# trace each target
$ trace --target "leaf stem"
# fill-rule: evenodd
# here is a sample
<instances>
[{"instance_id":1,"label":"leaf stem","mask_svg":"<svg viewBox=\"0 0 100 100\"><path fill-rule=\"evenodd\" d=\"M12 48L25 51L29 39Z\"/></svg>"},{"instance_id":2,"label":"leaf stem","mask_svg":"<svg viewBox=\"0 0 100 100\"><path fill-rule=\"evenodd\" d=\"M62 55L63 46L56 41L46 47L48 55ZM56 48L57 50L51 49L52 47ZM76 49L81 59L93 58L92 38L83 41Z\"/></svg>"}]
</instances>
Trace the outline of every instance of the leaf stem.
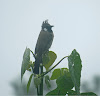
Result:
<instances>
[{"instance_id":1,"label":"leaf stem","mask_svg":"<svg viewBox=\"0 0 100 100\"><path fill-rule=\"evenodd\" d=\"M41 77L41 81L40 88L40 95L43 96L43 77ZM41 73L39 74L43 74L43 66L39 66L41 67Z\"/></svg>"},{"instance_id":2,"label":"leaf stem","mask_svg":"<svg viewBox=\"0 0 100 100\"><path fill-rule=\"evenodd\" d=\"M39 95L39 91L37 86L37 95Z\"/></svg>"},{"instance_id":3,"label":"leaf stem","mask_svg":"<svg viewBox=\"0 0 100 100\"><path fill-rule=\"evenodd\" d=\"M53 69L64 59L68 57L69 56L66 56L62 58L57 64L47 71L40 75L42 76L39 77L42 77L52 70Z\"/></svg>"}]
</instances>

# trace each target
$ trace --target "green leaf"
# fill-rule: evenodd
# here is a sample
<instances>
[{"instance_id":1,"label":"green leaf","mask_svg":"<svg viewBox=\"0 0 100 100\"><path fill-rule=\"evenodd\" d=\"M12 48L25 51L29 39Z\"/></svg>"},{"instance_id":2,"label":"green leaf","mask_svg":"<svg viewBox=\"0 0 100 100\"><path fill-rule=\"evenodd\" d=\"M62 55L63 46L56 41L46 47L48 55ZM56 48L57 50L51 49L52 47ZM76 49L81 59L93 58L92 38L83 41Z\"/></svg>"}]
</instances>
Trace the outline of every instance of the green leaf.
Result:
<instances>
[{"instance_id":1,"label":"green leaf","mask_svg":"<svg viewBox=\"0 0 100 100\"><path fill-rule=\"evenodd\" d=\"M68 73L68 69L66 68L60 68L62 69L59 68L54 70L50 79L53 80L57 79L59 76L64 75L67 73Z\"/></svg>"},{"instance_id":2,"label":"green leaf","mask_svg":"<svg viewBox=\"0 0 100 100\"><path fill-rule=\"evenodd\" d=\"M61 75L68 75L69 74L69 70L66 68L61 68Z\"/></svg>"},{"instance_id":3,"label":"green leaf","mask_svg":"<svg viewBox=\"0 0 100 100\"><path fill-rule=\"evenodd\" d=\"M43 67L44 65L47 71L52 64L53 64L57 57L57 55L52 51L47 52L44 56L43 54Z\"/></svg>"},{"instance_id":4,"label":"green leaf","mask_svg":"<svg viewBox=\"0 0 100 100\"><path fill-rule=\"evenodd\" d=\"M69 73L66 73L66 75L63 75L59 77L56 81L57 85L57 88L59 88L59 90L65 94L74 87L72 80Z\"/></svg>"},{"instance_id":5,"label":"green leaf","mask_svg":"<svg viewBox=\"0 0 100 100\"><path fill-rule=\"evenodd\" d=\"M50 88L51 87L50 83L50 79L48 75L46 75L45 78L45 82L47 86L47 88Z\"/></svg>"},{"instance_id":6,"label":"green leaf","mask_svg":"<svg viewBox=\"0 0 100 100\"><path fill-rule=\"evenodd\" d=\"M72 89L74 86L74 85L71 78L69 71L67 68L62 68L60 69L55 69L52 74L51 79L51 80L58 79L56 80L57 86L57 88L49 92L47 95L66 95L68 91Z\"/></svg>"},{"instance_id":7,"label":"green leaf","mask_svg":"<svg viewBox=\"0 0 100 100\"><path fill-rule=\"evenodd\" d=\"M91 92L84 92L86 93L82 93L79 95L84 96L97 96L95 93ZM69 91L68 92L68 96L76 96L77 95L76 91L72 90L71 90Z\"/></svg>"},{"instance_id":8,"label":"green leaf","mask_svg":"<svg viewBox=\"0 0 100 100\"><path fill-rule=\"evenodd\" d=\"M87 92L85 93L81 93L81 96L97 96L95 93L91 92Z\"/></svg>"},{"instance_id":9,"label":"green leaf","mask_svg":"<svg viewBox=\"0 0 100 100\"><path fill-rule=\"evenodd\" d=\"M68 58L68 63L69 69L73 83L74 83L76 92L77 92L77 95L80 95L80 84L81 72L82 66L80 56L78 52L74 49L71 54Z\"/></svg>"},{"instance_id":10,"label":"green leaf","mask_svg":"<svg viewBox=\"0 0 100 100\"><path fill-rule=\"evenodd\" d=\"M68 96L76 96L77 95L76 91L72 90L68 91L67 95L68 93Z\"/></svg>"},{"instance_id":11,"label":"green leaf","mask_svg":"<svg viewBox=\"0 0 100 100\"><path fill-rule=\"evenodd\" d=\"M31 69L27 69L27 71L31 72Z\"/></svg>"},{"instance_id":12,"label":"green leaf","mask_svg":"<svg viewBox=\"0 0 100 100\"><path fill-rule=\"evenodd\" d=\"M27 84L27 93L28 93L30 85L32 78L33 74L31 74L29 80Z\"/></svg>"},{"instance_id":13,"label":"green leaf","mask_svg":"<svg viewBox=\"0 0 100 100\"><path fill-rule=\"evenodd\" d=\"M57 88L47 93L46 96L58 96L59 90Z\"/></svg>"},{"instance_id":14,"label":"green leaf","mask_svg":"<svg viewBox=\"0 0 100 100\"><path fill-rule=\"evenodd\" d=\"M44 67L50 60L49 55L50 50L49 52L48 50L48 52L45 52L47 53L43 55L43 59L42 59Z\"/></svg>"},{"instance_id":15,"label":"green leaf","mask_svg":"<svg viewBox=\"0 0 100 100\"><path fill-rule=\"evenodd\" d=\"M65 93L62 92L57 88L47 93L46 96L65 96Z\"/></svg>"},{"instance_id":16,"label":"green leaf","mask_svg":"<svg viewBox=\"0 0 100 100\"><path fill-rule=\"evenodd\" d=\"M28 48L26 48L24 53L23 58L21 69L21 81L22 79L22 78L25 72L28 68L29 66L28 67L30 60L30 49Z\"/></svg>"},{"instance_id":17,"label":"green leaf","mask_svg":"<svg viewBox=\"0 0 100 100\"><path fill-rule=\"evenodd\" d=\"M49 79L53 80L58 78L61 74L61 70L59 69L55 69L52 74L51 78Z\"/></svg>"}]
</instances>

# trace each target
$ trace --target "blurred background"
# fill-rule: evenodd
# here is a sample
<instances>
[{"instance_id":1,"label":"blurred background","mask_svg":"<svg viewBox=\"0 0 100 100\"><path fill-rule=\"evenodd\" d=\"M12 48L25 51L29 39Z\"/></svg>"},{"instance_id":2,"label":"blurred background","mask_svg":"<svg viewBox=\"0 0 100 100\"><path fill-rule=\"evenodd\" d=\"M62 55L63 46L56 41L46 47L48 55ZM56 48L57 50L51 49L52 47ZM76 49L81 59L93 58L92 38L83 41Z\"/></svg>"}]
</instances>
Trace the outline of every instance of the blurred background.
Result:
<instances>
[{"instance_id":1,"label":"blurred background","mask_svg":"<svg viewBox=\"0 0 100 100\"><path fill-rule=\"evenodd\" d=\"M21 81L20 77L21 69L21 65L24 51L26 47L27 47L34 51L36 42L40 31L41 29L41 25L44 20L48 19L50 24L56 26L53 28L54 36L54 40L50 50L54 51L57 55L57 59L56 59L55 63L57 62L63 57L67 55L70 55L73 49L76 49L79 53L81 57L82 61L83 68L82 69L81 82L82 86L81 87L81 91L85 92L88 91L92 91L100 95L100 41L100 0L0 0L0 94L1 96L14 95L36 95L35 88L34 90L35 87L31 85L32 88L30 89L29 94L27 94L26 85L30 74L27 72L25 73L23 81L21 85ZM59 64L58 68L61 67L68 67L67 59L66 59L61 63ZM45 86L45 91L44 95L48 90ZM52 89L53 88L55 87L52 85ZM53 84L55 83L53 82L50 83ZM34 60L33 58L30 59Z\"/></svg>"}]
</instances>

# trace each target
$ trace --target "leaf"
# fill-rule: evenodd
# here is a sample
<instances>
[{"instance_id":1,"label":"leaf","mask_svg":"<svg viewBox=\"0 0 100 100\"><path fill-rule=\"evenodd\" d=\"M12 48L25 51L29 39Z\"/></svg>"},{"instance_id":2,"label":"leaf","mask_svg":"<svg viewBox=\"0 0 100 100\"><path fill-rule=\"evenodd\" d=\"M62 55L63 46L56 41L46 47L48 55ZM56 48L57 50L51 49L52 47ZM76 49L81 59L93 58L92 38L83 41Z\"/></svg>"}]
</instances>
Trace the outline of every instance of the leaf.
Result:
<instances>
[{"instance_id":1,"label":"leaf","mask_svg":"<svg viewBox=\"0 0 100 100\"><path fill-rule=\"evenodd\" d=\"M30 85L32 78L33 74L31 74L29 80L27 84L27 93L28 93Z\"/></svg>"},{"instance_id":2,"label":"leaf","mask_svg":"<svg viewBox=\"0 0 100 100\"><path fill-rule=\"evenodd\" d=\"M72 80L69 73L65 74L67 75L63 75L59 77L56 81L57 85L57 88L59 88L59 90L65 94L74 87Z\"/></svg>"},{"instance_id":3,"label":"leaf","mask_svg":"<svg viewBox=\"0 0 100 100\"><path fill-rule=\"evenodd\" d=\"M66 75L64 74L68 72L68 69L66 68L59 68L54 70L50 79L53 80L58 78L59 76L64 75Z\"/></svg>"},{"instance_id":4,"label":"leaf","mask_svg":"<svg viewBox=\"0 0 100 100\"><path fill-rule=\"evenodd\" d=\"M74 86L74 85L71 78L69 71L67 68L62 68L60 69L55 69L52 74L51 79L51 80L58 79L56 80L57 86L57 88L53 90L46 94L49 95L66 95L68 91L72 89Z\"/></svg>"},{"instance_id":5,"label":"leaf","mask_svg":"<svg viewBox=\"0 0 100 100\"><path fill-rule=\"evenodd\" d=\"M59 69L55 69L52 74L51 78L49 79L53 80L58 78L61 74L61 70Z\"/></svg>"},{"instance_id":6,"label":"leaf","mask_svg":"<svg viewBox=\"0 0 100 100\"><path fill-rule=\"evenodd\" d=\"M57 88L47 93L46 96L58 96L59 90Z\"/></svg>"},{"instance_id":7,"label":"leaf","mask_svg":"<svg viewBox=\"0 0 100 100\"><path fill-rule=\"evenodd\" d=\"M65 94L61 92L58 88L55 89L47 93L46 96L65 96Z\"/></svg>"},{"instance_id":8,"label":"leaf","mask_svg":"<svg viewBox=\"0 0 100 100\"><path fill-rule=\"evenodd\" d=\"M45 82L47 86L47 88L50 88L51 87L50 80L49 76L47 74L45 77Z\"/></svg>"},{"instance_id":9,"label":"leaf","mask_svg":"<svg viewBox=\"0 0 100 100\"><path fill-rule=\"evenodd\" d=\"M91 92L87 92L85 93L81 93L81 96L97 96L95 93Z\"/></svg>"},{"instance_id":10,"label":"leaf","mask_svg":"<svg viewBox=\"0 0 100 100\"><path fill-rule=\"evenodd\" d=\"M76 96L77 95L76 91L72 90L71 90L69 91L68 92L68 96Z\"/></svg>"},{"instance_id":11,"label":"leaf","mask_svg":"<svg viewBox=\"0 0 100 100\"><path fill-rule=\"evenodd\" d=\"M45 52L47 53L43 55L43 59L42 59L44 67L50 60L49 55L50 50L49 52L48 50L48 52Z\"/></svg>"},{"instance_id":12,"label":"leaf","mask_svg":"<svg viewBox=\"0 0 100 100\"><path fill-rule=\"evenodd\" d=\"M81 74L81 70L82 66L80 56L78 52L74 49L71 54L68 58L68 63L69 69L73 83L74 83L76 92L77 92L77 95L80 95L80 82Z\"/></svg>"},{"instance_id":13,"label":"leaf","mask_svg":"<svg viewBox=\"0 0 100 100\"><path fill-rule=\"evenodd\" d=\"M66 68L61 68L61 75L68 75L69 74L69 70Z\"/></svg>"},{"instance_id":14,"label":"leaf","mask_svg":"<svg viewBox=\"0 0 100 100\"><path fill-rule=\"evenodd\" d=\"M31 69L27 69L27 71L31 72Z\"/></svg>"},{"instance_id":15,"label":"leaf","mask_svg":"<svg viewBox=\"0 0 100 100\"><path fill-rule=\"evenodd\" d=\"M30 60L30 49L28 48L26 48L24 53L23 58L21 69L21 81L22 79L22 78L25 72L28 68L29 66L28 67Z\"/></svg>"},{"instance_id":16,"label":"leaf","mask_svg":"<svg viewBox=\"0 0 100 100\"><path fill-rule=\"evenodd\" d=\"M43 54L43 67L44 65L47 71L52 64L53 64L57 57L57 55L52 51L47 52L44 56Z\"/></svg>"},{"instance_id":17,"label":"leaf","mask_svg":"<svg viewBox=\"0 0 100 100\"><path fill-rule=\"evenodd\" d=\"M57 79L56 84L57 82L57 88L53 90L46 94L46 96L65 96L69 90L71 90L73 87L74 86L72 81L71 78L72 77L67 77L64 75L62 76L61 76Z\"/></svg>"},{"instance_id":18,"label":"leaf","mask_svg":"<svg viewBox=\"0 0 100 100\"><path fill-rule=\"evenodd\" d=\"M97 96L95 93L91 92L84 92L86 93L82 93L79 95L84 96ZM76 91L72 90L71 90L69 91L68 92L68 96L76 96L77 95Z\"/></svg>"}]
</instances>

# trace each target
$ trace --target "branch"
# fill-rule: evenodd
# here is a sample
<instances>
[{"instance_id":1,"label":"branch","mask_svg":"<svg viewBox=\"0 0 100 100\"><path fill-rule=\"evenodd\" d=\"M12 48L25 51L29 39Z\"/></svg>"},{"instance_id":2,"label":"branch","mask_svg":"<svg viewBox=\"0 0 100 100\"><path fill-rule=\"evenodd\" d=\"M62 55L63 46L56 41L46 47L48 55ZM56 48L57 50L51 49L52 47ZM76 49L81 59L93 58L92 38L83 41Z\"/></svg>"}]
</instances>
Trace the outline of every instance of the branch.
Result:
<instances>
[{"instance_id":1,"label":"branch","mask_svg":"<svg viewBox=\"0 0 100 100\"><path fill-rule=\"evenodd\" d=\"M68 57L69 56L66 56L64 57L53 67L49 70L45 72L41 75L39 76L41 77L45 75L53 69L64 59Z\"/></svg>"}]
</instances>

